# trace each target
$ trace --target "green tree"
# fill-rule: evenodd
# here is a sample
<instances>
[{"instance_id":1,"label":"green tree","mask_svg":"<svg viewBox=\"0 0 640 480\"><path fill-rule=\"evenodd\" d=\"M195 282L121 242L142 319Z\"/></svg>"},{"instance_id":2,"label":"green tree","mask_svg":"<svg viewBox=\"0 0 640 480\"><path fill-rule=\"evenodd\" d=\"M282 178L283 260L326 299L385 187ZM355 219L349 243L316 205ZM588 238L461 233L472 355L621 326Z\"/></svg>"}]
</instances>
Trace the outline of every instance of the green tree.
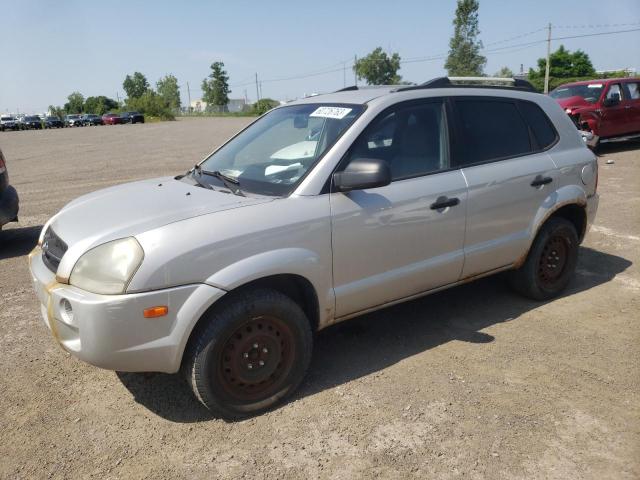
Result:
<instances>
[{"instance_id":1,"label":"green tree","mask_svg":"<svg viewBox=\"0 0 640 480\"><path fill-rule=\"evenodd\" d=\"M589 57L585 52L578 50L572 52L568 50L561 44L558 49L550 54L550 90L563 83L582 79L587 80L596 77L596 72ZM538 91L543 91L546 63L546 58L539 58L537 62L538 69L530 68L528 78Z\"/></svg>"},{"instance_id":2,"label":"green tree","mask_svg":"<svg viewBox=\"0 0 640 480\"><path fill-rule=\"evenodd\" d=\"M450 76L482 76L484 68L486 64L486 58L479 53L482 48L482 43L476 39L480 33L478 23L478 14L479 4L477 0L458 0L455 16L453 21L454 29L454 34L449 43L450 48L448 57L445 63L445 68Z\"/></svg>"},{"instance_id":3,"label":"green tree","mask_svg":"<svg viewBox=\"0 0 640 480\"><path fill-rule=\"evenodd\" d=\"M164 99L172 110L177 111L180 109L181 104L179 87L177 78L173 75L169 74L159 80L156 84L157 93Z\"/></svg>"},{"instance_id":4,"label":"green tree","mask_svg":"<svg viewBox=\"0 0 640 480\"><path fill-rule=\"evenodd\" d=\"M67 97L68 101L64 106L64 110L69 114L74 114L83 113L84 105L84 96L80 92L74 91Z\"/></svg>"},{"instance_id":5,"label":"green tree","mask_svg":"<svg viewBox=\"0 0 640 480\"><path fill-rule=\"evenodd\" d=\"M514 72L509 68L505 66L499 70L499 71L494 74L494 77L503 78L513 78L514 74Z\"/></svg>"},{"instance_id":6,"label":"green tree","mask_svg":"<svg viewBox=\"0 0 640 480\"><path fill-rule=\"evenodd\" d=\"M359 79L364 79L370 85L388 85L399 84L402 78L397 73L400 68L401 57L398 53L394 53L390 56L380 47L376 47L371 53L355 62L353 69Z\"/></svg>"},{"instance_id":7,"label":"green tree","mask_svg":"<svg viewBox=\"0 0 640 480\"><path fill-rule=\"evenodd\" d=\"M253 113L258 114L256 115L261 115L272 109L279 105L278 101L268 98L263 98L254 103L252 109Z\"/></svg>"},{"instance_id":8,"label":"green tree","mask_svg":"<svg viewBox=\"0 0 640 480\"><path fill-rule=\"evenodd\" d=\"M94 113L100 115L104 114L119 107L118 103L114 100L105 96L93 96L86 99L84 105L84 111L88 113Z\"/></svg>"},{"instance_id":9,"label":"green tree","mask_svg":"<svg viewBox=\"0 0 640 480\"><path fill-rule=\"evenodd\" d=\"M208 110L227 111L227 106L229 102L228 94L231 93L228 83L229 78L224 68L224 62L214 62L210 67L212 71L208 77L204 79L202 83L203 99L207 104Z\"/></svg>"},{"instance_id":10,"label":"green tree","mask_svg":"<svg viewBox=\"0 0 640 480\"><path fill-rule=\"evenodd\" d=\"M150 88L139 97L127 99L126 104L127 109L137 111L147 115L160 118L164 120L174 120L174 114L167 101L157 93Z\"/></svg>"},{"instance_id":11,"label":"green tree","mask_svg":"<svg viewBox=\"0 0 640 480\"><path fill-rule=\"evenodd\" d=\"M128 98L138 98L142 96L149 88L149 84L146 78L142 73L138 72L134 72L133 76L127 75L123 83L123 87L126 93Z\"/></svg>"},{"instance_id":12,"label":"green tree","mask_svg":"<svg viewBox=\"0 0 640 480\"><path fill-rule=\"evenodd\" d=\"M48 109L48 113L52 116L57 117L60 119L64 118L65 112L63 108L59 106L49 105Z\"/></svg>"}]
</instances>

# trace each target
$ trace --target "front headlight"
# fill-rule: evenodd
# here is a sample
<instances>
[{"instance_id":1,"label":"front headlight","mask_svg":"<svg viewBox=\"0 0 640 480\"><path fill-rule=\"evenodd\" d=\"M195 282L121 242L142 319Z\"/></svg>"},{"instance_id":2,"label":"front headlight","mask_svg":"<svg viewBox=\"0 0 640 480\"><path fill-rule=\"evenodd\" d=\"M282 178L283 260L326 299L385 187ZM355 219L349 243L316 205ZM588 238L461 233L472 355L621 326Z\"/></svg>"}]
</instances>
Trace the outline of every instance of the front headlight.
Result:
<instances>
[{"instance_id":1,"label":"front headlight","mask_svg":"<svg viewBox=\"0 0 640 480\"><path fill-rule=\"evenodd\" d=\"M70 284L87 291L99 294L120 294L124 293L129 282L143 260L144 254L142 247L133 237L112 241L98 246L88 251L80 257L73 268L70 278Z\"/></svg>"}]
</instances>

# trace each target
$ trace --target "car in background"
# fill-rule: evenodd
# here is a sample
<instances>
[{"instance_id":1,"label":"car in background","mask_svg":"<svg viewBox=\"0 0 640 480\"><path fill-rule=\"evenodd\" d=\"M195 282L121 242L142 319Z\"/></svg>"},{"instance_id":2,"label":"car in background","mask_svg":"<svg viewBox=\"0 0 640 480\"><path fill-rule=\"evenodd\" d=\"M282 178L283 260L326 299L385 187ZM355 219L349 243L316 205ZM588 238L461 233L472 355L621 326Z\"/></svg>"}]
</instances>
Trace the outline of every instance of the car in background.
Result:
<instances>
[{"instance_id":1,"label":"car in background","mask_svg":"<svg viewBox=\"0 0 640 480\"><path fill-rule=\"evenodd\" d=\"M123 112L121 113L122 123L129 123L133 124L138 123L144 123L145 121L143 114L133 111L131 112Z\"/></svg>"},{"instance_id":2,"label":"car in background","mask_svg":"<svg viewBox=\"0 0 640 480\"><path fill-rule=\"evenodd\" d=\"M69 114L71 115L66 115L64 118L64 126L67 127L77 127L82 126L84 125L82 117L82 115L78 114Z\"/></svg>"},{"instance_id":3,"label":"car in background","mask_svg":"<svg viewBox=\"0 0 640 480\"><path fill-rule=\"evenodd\" d=\"M22 122L22 129L28 130L29 129L42 129L42 120L37 116L25 116Z\"/></svg>"},{"instance_id":4,"label":"car in background","mask_svg":"<svg viewBox=\"0 0 640 480\"><path fill-rule=\"evenodd\" d=\"M19 202L18 195L14 187L10 186L5 159L1 150L0 151L0 231L2 226L10 222L17 221L19 206Z\"/></svg>"},{"instance_id":5,"label":"car in background","mask_svg":"<svg viewBox=\"0 0 640 480\"><path fill-rule=\"evenodd\" d=\"M116 113L107 113L102 116L102 120L104 125L111 125L120 124L122 123L122 119L120 115Z\"/></svg>"},{"instance_id":6,"label":"car in background","mask_svg":"<svg viewBox=\"0 0 640 480\"><path fill-rule=\"evenodd\" d=\"M569 83L561 85L548 94L556 100L576 125L581 132L588 145L593 148L602 143L625 141L640 137L640 78L616 78L612 79L591 80Z\"/></svg>"},{"instance_id":7,"label":"car in background","mask_svg":"<svg viewBox=\"0 0 640 480\"><path fill-rule=\"evenodd\" d=\"M44 120L44 127L45 129L56 128L63 128L64 124L62 120L58 117L54 116L47 116Z\"/></svg>"},{"instance_id":8,"label":"car in background","mask_svg":"<svg viewBox=\"0 0 640 480\"><path fill-rule=\"evenodd\" d=\"M2 115L0 118L0 131L11 130L19 130L20 126L14 117L10 115Z\"/></svg>"},{"instance_id":9,"label":"car in background","mask_svg":"<svg viewBox=\"0 0 640 480\"><path fill-rule=\"evenodd\" d=\"M92 126L99 125L104 125L104 123L102 119L103 118L98 115L94 114L87 114L83 115L83 121L84 125Z\"/></svg>"}]
</instances>

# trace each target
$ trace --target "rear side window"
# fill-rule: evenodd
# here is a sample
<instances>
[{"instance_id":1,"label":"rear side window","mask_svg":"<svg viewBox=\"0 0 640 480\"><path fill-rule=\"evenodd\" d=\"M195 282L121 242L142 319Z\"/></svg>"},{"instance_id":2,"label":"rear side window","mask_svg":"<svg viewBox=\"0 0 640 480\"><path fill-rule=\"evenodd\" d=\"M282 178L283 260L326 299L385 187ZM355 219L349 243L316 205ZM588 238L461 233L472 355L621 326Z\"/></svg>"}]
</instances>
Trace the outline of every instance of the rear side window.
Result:
<instances>
[{"instance_id":1,"label":"rear side window","mask_svg":"<svg viewBox=\"0 0 640 480\"><path fill-rule=\"evenodd\" d=\"M636 82L628 82L630 83L626 83L626 85L628 92L628 97L633 100L637 100L640 99L640 83Z\"/></svg>"},{"instance_id":2,"label":"rear side window","mask_svg":"<svg viewBox=\"0 0 640 480\"><path fill-rule=\"evenodd\" d=\"M528 127L525 123L514 102L508 101L485 99L458 99L455 103L458 116L459 132L461 136L461 154L460 163L466 165L489 161L501 158L510 157L532 152Z\"/></svg>"},{"instance_id":3,"label":"rear side window","mask_svg":"<svg viewBox=\"0 0 640 480\"><path fill-rule=\"evenodd\" d=\"M539 106L531 102L521 101L519 104L521 112L527 124L529 125L536 140L538 149L546 149L554 143L557 137L557 134L551 122L547 116Z\"/></svg>"}]
</instances>

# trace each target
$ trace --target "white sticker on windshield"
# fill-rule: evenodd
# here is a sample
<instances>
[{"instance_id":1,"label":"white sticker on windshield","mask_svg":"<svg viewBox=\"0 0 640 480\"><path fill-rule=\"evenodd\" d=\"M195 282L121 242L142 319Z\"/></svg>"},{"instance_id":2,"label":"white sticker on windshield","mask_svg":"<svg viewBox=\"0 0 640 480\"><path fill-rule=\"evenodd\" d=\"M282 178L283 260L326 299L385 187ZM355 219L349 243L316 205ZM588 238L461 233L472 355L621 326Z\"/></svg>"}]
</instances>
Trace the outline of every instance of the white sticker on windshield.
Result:
<instances>
[{"instance_id":1,"label":"white sticker on windshield","mask_svg":"<svg viewBox=\"0 0 640 480\"><path fill-rule=\"evenodd\" d=\"M600 88L604 85L600 84L588 84L587 88Z\"/></svg>"},{"instance_id":2,"label":"white sticker on windshield","mask_svg":"<svg viewBox=\"0 0 640 480\"><path fill-rule=\"evenodd\" d=\"M324 106L317 108L314 112L310 114L310 117L319 117L337 119L342 119L353 110L350 108Z\"/></svg>"}]
</instances>

